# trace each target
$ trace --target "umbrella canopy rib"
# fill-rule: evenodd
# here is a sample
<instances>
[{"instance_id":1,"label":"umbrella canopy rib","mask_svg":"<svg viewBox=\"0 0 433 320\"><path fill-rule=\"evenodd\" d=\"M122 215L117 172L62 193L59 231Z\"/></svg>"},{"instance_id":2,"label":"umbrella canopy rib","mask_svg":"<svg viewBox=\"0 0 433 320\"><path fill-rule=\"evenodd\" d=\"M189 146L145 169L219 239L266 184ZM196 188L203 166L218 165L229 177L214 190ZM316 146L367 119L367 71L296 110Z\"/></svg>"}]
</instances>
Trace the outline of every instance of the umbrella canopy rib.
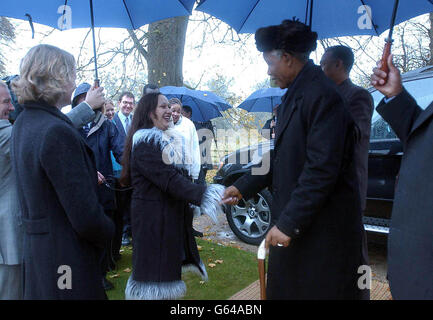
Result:
<instances>
[{"instance_id":1,"label":"umbrella canopy rib","mask_svg":"<svg viewBox=\"0 0 433 320\"><path fill-rule=\"evenodd\" d=\"M125 0L122 0L123 3L129 19L133 30L137 29L136 28L133 22L132 17L131 18L130 12Z\"/></svg>"},{"instance_id":2,"label":"umbrella canopy rib","mask_svg":"<svg viewBox=\"0 0 433 320\"><path fill-rule=\"evenodd\" d=\"M376 23L374 21L372 15L371 17L371 12L367 10L367 14L368 14L374 29L377 36L379 36L379 32L378 32ZM366 7L365 1L364 0L360 0L363 6Z\"/></svg>"},{"instance_id":3,"label":"umbrella canopy rib","mask_svg":"<svg viewBox=\"0 0 433 320\"><path fill-rule=\"evenodd\" d=\"M244 20L241 24L239 30L241 30L241 29L244 25L256 7L260 1L261 0L256 0L256 2L249 12L245 19Z\"/></svg>"}]
</instances>

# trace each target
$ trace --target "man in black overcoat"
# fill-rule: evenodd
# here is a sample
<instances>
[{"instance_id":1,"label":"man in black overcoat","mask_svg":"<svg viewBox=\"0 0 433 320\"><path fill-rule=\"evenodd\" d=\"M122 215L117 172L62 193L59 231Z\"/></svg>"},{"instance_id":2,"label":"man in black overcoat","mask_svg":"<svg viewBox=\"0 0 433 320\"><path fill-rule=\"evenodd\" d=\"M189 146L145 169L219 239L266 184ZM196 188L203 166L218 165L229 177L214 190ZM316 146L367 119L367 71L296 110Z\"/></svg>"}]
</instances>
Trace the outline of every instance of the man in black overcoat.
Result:
<instances>
[{"instance_id":1,"label":"man in black overcoat","mask_svg":"<svg viewBox=\"0 0 433 320\"><path fill-rule=\"evenodd\" d=\"M399 71L392 62L392 56L388 57L389 74L375 68L372 77L372 85L386 96L375 109L388 122L403 144L404 152L401 163L398 182L395 193L388 243L388 278L393 299L433 299L433 197L431 196L433 188L433 150L432 146L433 136L433 102L423 111L414 99L403 87Z\"/></svg>"},{"instance_id":2,"label":"man in black overcoat","mask_svg":"<svg viewBox=\"0 0 433 320\"><path fill-rule=\"evenodd\" d=\"M361 299L361 291L358 286L358 269L361 263L362 223L358 183L353 158L356 135L355 124L334 84L326 77L321 69L308 59L310 52L316 48L317 34L300 22L285 20L281 25L258 29L256 33L256 44L268 65L268 73L280 88L289 88L278 110L274 153L270 159L270 168L266 175L249 174L242 177L225 191L224 202L235 205L241 198L248 199L265 187L272 188L273 195L272 214L272 226L266 236L267 244L270 248L267 278L267 298L272 299Z\"/></svg>"}]
</instances>

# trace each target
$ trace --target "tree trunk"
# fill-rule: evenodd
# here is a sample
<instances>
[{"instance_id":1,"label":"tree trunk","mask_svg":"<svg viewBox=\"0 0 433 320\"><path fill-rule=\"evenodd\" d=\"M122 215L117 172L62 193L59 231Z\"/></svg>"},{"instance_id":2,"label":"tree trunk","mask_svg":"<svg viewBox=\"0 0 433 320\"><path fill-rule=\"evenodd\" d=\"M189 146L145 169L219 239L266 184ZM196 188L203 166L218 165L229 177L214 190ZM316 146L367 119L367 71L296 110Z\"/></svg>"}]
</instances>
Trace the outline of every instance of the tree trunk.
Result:
<instances>
[{"instance_id":1,"label":"tree trunk","mask_svg":"<svg viewBox=\"0 0 433 320\"><path fill-rule=\"evenodd\" d=\"M183 86L183 63L185 39L188 22L188 16L184 16L167 19L150 24L148 34L147 52L148 52L147 62L148 68L148 83L154 84L160 87L169 85L174 86Z\"/></svg>"}]
</instances>

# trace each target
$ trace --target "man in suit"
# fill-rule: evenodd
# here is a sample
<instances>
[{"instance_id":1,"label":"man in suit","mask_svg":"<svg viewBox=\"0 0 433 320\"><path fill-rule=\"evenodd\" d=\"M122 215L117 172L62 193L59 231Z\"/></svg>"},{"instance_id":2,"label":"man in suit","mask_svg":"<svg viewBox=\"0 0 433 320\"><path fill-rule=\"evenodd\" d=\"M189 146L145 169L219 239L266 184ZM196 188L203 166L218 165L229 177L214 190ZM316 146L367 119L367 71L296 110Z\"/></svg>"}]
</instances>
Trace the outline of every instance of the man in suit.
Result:
<instances>
[{"instance_id":1,"label":"man in suit","mask_svg":"<svg viewBox=\"0 0 433 320\"><path fill-rule=\"evenodd\" d=\"M350 72L354 62L354 56L352 50L348 47L340 45L327 48L320 62L322 69L327 77L331 79L337 85L339 92L345 101L347 107L360 131L360 139L355 148L355 154L357 174L359 182L362 210L365 210L368 180L368 158L369 142L371 127L371 120L374 107L372 96L367 90L352 83L349 77Z\"/></svg>"},{"instance_id":2,"label":"man in suit","mask_svg":"<svg viewBox=\"0 0 433 320\"><path fill-rule=\"evenodd\" d=\"M320 62L322 69L327 77L331 79L337 86L339 92L342 96L349 111L359 130L360 137L355 147L355 155L356 169L358 180L362 212L366 207L366 203L368 180L368 156L372 114L374 109L372 96L367 90L352 83L349 77L350 72L354 62L354 56L352 50L348 47L340 45L327 48ZM363 244L362 253L364 265L369 265L367 238L365 230L363 236ZM370 296L369 290L363 290L364 298L368 300Z\"/></svg>"},{"instance_id":3,"label":"man in suit","mask_svg":"<svg viewBox=\"0 0 433 320\"><path fill-rule=\"evenodd\" d=\"M10 139L12 130L12 126L8 119L10 114L15 110L11 102L11 98L8 88L4 83L0 81L0 186L0 284L0 300L17 300L22 299L22 278L21 274L22 252L22 237L23 233L22 224L19 217L20 211L15 179L12 171L10 157Z\"/></svg>"},{"instance_id":4,"label":"man in suit","mask_svg":"<svg viewBox=\"0 0 433 320\"><path fill-rule=\"evenodd\" d=\"M125 143L128 132L131 125L132 121L133 112L135 104L135 97L131 92L125 91L120 96L118 102L119 111L114 116L113 120L117 127L119 132L121 141ZM131 238L130 211L130 206L131 192L129 189L128 191L116 192L116 199L118 203L118 210L117 214L121 215L123 218L123 228L122 245L130 245L131 243L130 236Z\"/></svg>"},{"instance_id":5,"label":"man in suit","mask_svg":"<svg viewBox=\"0 0 433 320\"><path fill-rule=\"evenodd\" d=\"M432 270L433 262L433 199L431 195L433 190L433 170L432 166L433 152L432 146L433 134L433 102L424 111L418 106L416 101L403 87L399 70L394 66L391 54L387 61L389 72L380 71L381 63L380 61L371 78L373 86L382 93L385 97L376 108L377 112L388 122L403 144L404 150L399 173L399 179L396 188L389 234L388 239L388 276L391 292L394 299L433 299L433 274Z\"/></svg>"}]
</instances>

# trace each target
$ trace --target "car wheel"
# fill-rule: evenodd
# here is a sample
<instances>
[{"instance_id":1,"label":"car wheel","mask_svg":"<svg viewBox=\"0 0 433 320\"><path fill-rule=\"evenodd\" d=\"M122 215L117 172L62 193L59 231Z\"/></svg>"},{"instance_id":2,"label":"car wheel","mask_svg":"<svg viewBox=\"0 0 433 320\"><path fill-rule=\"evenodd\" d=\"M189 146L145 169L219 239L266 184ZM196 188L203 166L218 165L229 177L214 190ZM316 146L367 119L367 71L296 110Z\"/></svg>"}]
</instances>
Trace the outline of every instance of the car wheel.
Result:
<instances>
[{"instance_id":1,"label":"car wheel","mask_svg":"<svg viewBox=\"0 0 433 320\"><path fill-rule=\"evenodd\" d=\"M270 208L272 200L272 195L268 190L264 189L258 193L252 198L247 201L240 200L238 204L233 206L227 206L226 212L228 224L237 237L248 244L259 245L262 240L269 229L271 220L271 210Z\"/></svg>"}]
</instances>

